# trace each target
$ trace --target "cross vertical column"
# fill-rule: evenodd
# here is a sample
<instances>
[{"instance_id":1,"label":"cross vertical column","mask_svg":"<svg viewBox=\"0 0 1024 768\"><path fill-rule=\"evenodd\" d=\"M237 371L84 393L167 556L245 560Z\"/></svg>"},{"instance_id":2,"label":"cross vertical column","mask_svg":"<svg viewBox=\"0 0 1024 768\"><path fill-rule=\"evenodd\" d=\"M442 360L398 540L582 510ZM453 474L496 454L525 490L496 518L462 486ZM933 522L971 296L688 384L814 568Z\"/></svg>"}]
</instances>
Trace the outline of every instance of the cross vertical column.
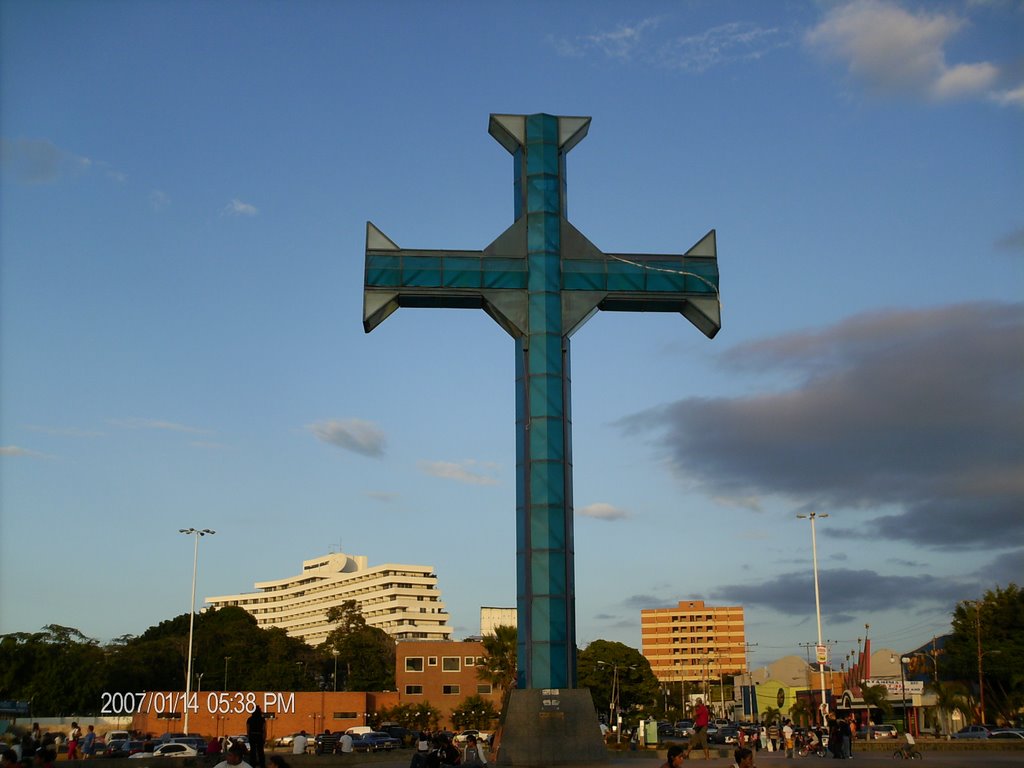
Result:
<instances>
[{"instance_id":1,"label":"cross vertical column","mask_svg":"<svg viewBox=\"0 0 1024 768\"><path fill-rule=\"evenodd\" d=\"M571 429L569 405L568 338L564 337L562 320L560 228L564 207L564 155L559 146L558 117L541 114L525 117L525 144L515 152L516 210L526 215L528 276L527 287L527 333L517 339L517 554L519 647L517 684L521 688L575 688L575 627L571 455Z\"/></svg>"}]
</instances>

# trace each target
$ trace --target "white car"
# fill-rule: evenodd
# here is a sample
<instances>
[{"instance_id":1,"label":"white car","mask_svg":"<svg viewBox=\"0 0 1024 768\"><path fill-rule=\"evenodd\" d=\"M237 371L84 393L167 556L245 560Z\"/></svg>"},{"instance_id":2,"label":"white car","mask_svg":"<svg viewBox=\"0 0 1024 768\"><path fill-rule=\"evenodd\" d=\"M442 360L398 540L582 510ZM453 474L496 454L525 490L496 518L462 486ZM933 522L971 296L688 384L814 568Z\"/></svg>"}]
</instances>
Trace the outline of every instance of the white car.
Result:
<instances>
[{"instance_id":1,"label":"white car","mask_svg":"<svg viewBox=\"0 0 1024 768\"><path fill-rule=\"evenodd\" d=\"M874 737L877 741L879 739L898 738L898 732L895 726L890 724L881 724L873 726Z\"/></svg>"},{"instance_id":2,"label":"white car","mask_svg":"<svg viewBox=\"0 0 1024 768\"><path fill-rule=\"evenodd\" d=\"M470 735L476 736L479 743L488 744L490 740L491 734L474 729L467 729L454 736L453 741L460 744L465 743Z\"/></svg>"},{"instance_id":3,"label":"white car","mask_svg":"<svg viewBox=\"0 0 1024 768\"><path fill-rule=\"evenodd\" d=\"M196 749L186 744L178 743L165 743L155 748L152 753L141 752L129 756L129 758L162 757L197 757L198 753Z\"/></svg>"}]
</instances>

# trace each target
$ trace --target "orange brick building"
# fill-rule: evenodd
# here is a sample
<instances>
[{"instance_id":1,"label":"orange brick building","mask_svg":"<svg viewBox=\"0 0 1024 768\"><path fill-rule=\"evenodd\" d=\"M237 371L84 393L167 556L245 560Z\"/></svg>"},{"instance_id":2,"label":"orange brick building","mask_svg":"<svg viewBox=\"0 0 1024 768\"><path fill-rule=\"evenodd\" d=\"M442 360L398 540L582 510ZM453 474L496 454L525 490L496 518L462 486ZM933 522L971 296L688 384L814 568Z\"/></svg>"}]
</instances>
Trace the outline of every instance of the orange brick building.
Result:
<instances>
[{"instance_id":1,"label":"orange brick building","mask_svg":"<svg viewBox=\"0 0 1024 768\"><path fill-rule=\"evenodd\" d=\"M719 607L707 606L701 600L679 601L677 608L641 609L642 652L659 682L694 682L718 678L719 674L738 674L746 671L746 651L744 612L742 607Z\"/></svg>"},{"instance_id":2,"label":"orange brick building","mask_svg":"<svg viewBox=\"0 0 1024 768\"><path fill-rule=\"evenodd\" d=\"M211 736L236 735L246 733L246 721L255 703L265 712L267 741L302 730L311 735L329 729L333 732L372 723L380 709L394 707L400 702L397 692L231 692L204 691L192 694L188 732ZM183 732L185 692L149 692L140 695L141 701L133 701L136 711L132 719L132 730L157 736L167 732Z\"/></svg>"},{"instance_id":3,"label":"orange brick building","mask_svg":"<svg viewBox=\"0 0 1024 768\"><path fill-rule=\"evenodd\" d=\"M450 725L450 714L466 698L477 695L493 703L496 711L500 708L501 692L479 678L477 672L478 664L484 653L483 643L477 641L399 641L396 650L396 687L402 704L428 703L443 714L442 724Z\"/></svg>"}]
</instances>

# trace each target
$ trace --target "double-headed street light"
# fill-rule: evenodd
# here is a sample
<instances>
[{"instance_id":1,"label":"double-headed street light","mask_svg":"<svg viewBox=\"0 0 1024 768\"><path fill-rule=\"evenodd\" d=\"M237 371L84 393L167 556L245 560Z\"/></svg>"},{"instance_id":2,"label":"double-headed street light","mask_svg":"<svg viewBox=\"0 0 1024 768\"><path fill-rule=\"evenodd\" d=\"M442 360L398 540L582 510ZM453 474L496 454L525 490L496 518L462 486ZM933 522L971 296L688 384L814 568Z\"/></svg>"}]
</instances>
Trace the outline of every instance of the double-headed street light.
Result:
<instances>
[{"instance_id":1,"label":"double-headed street light","mask_svg":"<svg viewBox=\"0 0 1024 768\"><path fill-rule=\"evenodd\" d=\"M815 518L825 518L829 516L827 513L819 514L813 511L808 514L796 514L797 518L810 520L812 537L812 551L815 595L817 626L817 646L816 650L819 664L819 672L821 696L820 714L822 722L829 709L826 696L824 671L825 661L823 650L819 585L816 546Z\"/></svg>"},{"instance_id":2,"label":"double-headed street light","mask_svg":"<svg viewBox=\"0 0 1024 768\"><path fill-rule=\"evenodd\" d=\"M193 573L192 580L190 620L186 680L186 689L184 715L184 732L189 735L189 714L192 674L195 603L196 582L199 538L206 535L214 535L215 531L207 529L186 528L188 529L179 529L179 534L194 535L195 539Z\"/></svg>"}]
</instances>

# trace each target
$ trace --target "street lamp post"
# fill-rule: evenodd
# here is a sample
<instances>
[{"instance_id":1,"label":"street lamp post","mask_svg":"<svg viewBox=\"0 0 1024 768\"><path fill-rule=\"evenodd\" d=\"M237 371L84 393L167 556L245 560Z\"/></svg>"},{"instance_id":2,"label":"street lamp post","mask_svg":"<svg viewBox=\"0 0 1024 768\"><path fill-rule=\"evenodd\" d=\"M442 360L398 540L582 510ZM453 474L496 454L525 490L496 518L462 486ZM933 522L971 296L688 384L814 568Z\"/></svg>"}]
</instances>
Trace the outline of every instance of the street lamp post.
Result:
<instances>
[{"instance_id":1,"label":"street lamp post","mask_svg":"<svg viewBox=\"0 0 1024 768\"><path fill-rule=\"evenodd\" d=\"M901 695L904 732L909 732L909 727L908 723L906 697L906 689L904 665L910 662L909 656L901 656L899 659L901 682Z\"/></svg>"},{"instance_id":2,"label":"street lamp post","mask_svg":"<svg viewBox=\"0 0 1024 768\"><path fill-rule=\"evenodd\" d=\"M215 534L215 530L203 529L187 528L189 529L179 529L179 533L195 536L193 573L192 579L190 620L186 679L186 689L184 715L184 732L189 735L189 715L191 700L192 661L194 630L195 598L199 540L202 536Z\"/></svg>"},{"instance_id":3,"label":"street lamp post","mask_svg":"<svg viewBox=\"0 0 1024 768\"><path fill-rule=\"evenodd\" d=\"M231 658L230 656L224 656L224 686L222 690L226 692L228 685L228 663Z\"/></svg>"},{"instance_id":4,"label":"street lamp post","mask_svg":"<svg viewBox=\"0 0 1024 768\"><path fill-rule=\"evenodd\" d=\"M822 644L821 612L820 605L820 596L817 559L815 522L816 518L825 518L829 516L827 513L819 514L813 511L808 515L800 514L796 515L797 518L810 520L812 537L812 553L814 580L817 627L817 649L819 668L819 679L821 695L821 702L819 714L822 720L829 710L826 696L824 671L825 661L821 652Z\"/></svg>"},{"instance_id":5,"label":"street lamp post","mask_svg":"<svg viewBox=\"0 0 1024 768\"><path fill-rule=\"evenodd\" d=\"M334 692L337 692L338 660L338 650L335 648L332 652L334 657Z\"/></svg>"},{"instance_id":6,"label":"street lamp post","mask_svg":"<svg viewBox=\"0 0 1024 768\"><path fill-rule=\"evenodd\" d=\"M614 662L596 661L597 665L602 666L613 666L613 679L610 706L610 715L613 721L616 732L616 742L621 744L621 723L618 715L619 707L618 674L617 675L618 664ZM636 666L628 665L627 668L636 670Z\"/></svg>"}]
</instances>

